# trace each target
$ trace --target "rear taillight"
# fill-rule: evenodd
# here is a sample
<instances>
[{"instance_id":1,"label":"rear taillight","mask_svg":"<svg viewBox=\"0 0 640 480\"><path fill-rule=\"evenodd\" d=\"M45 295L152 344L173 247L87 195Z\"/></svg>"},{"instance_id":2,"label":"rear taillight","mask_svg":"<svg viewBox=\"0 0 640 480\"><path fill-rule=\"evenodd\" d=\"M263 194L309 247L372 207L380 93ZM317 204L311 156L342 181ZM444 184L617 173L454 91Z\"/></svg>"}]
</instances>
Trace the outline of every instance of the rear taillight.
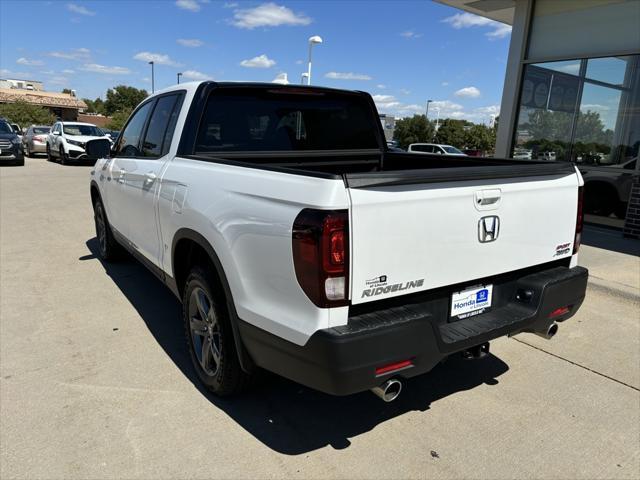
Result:
<instances>
[{"instance_id":1,"label":"rear taillight","mask_svg":"<svg viewBox=\"0 0 640 480\"><path fill-rule=\"evenodd\" d=\"M41 142L45 141L43 136L36 135L35 137L34 135L34 140Z\"/></svg>"},{"instance_id":2,"label":"rear taillight","mask_svg":"<svg viewBox=\"0 0 640 480\"><path fill-rule=\"evenodd\" d=\"M584 186L580 186L578 190L577 212L575 233L573 250L573 254L576 254L578 252L581 242L581 236L583 228L584 217L583 215L584 193Z\"/></svg>"},{"instance_id":3,"label":"rear taillight","mask_svg":"<svg viewBox=\"0 0 640 480\"><path fill-rule=\"evenodd\" d=\"M318 307L334 307L348 305L348 214L347 210L328 211L309 209L303 209L295 219L292 234L292 245L294 266L298 282L309 299Z\"/></svg>"}]
</instances>

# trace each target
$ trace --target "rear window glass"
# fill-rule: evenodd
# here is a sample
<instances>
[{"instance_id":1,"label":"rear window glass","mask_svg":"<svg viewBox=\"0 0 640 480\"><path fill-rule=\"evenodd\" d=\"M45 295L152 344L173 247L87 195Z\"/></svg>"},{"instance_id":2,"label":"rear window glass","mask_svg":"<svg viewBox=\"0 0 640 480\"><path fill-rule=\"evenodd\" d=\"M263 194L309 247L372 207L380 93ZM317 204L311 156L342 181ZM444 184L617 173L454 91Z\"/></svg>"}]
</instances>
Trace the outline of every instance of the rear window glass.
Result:
<instances>
[{"instance_id":1,"label":"rear window glass","mask_svg":"<svg viewBox=\"0 0 640 480\"><path fill-rule=\"evenodd\" d=\"M376 135L376 117L365 97L357 94L281 89L240 89L223 87L213 91L207 103L196 141L195 153L247 151L287 151L375 149L379 148Z\"/></svg>"},{"instance_id":2,"label":"rear window glass","mask_svg":"<svg viewBox=\"0 0 640 480\"><path fill-rule=\"evenodd\" d=\"M35 134L42 134L49 133L50 131L50 127L36 127L32 129Z\"/></svg>"}]
</instances>

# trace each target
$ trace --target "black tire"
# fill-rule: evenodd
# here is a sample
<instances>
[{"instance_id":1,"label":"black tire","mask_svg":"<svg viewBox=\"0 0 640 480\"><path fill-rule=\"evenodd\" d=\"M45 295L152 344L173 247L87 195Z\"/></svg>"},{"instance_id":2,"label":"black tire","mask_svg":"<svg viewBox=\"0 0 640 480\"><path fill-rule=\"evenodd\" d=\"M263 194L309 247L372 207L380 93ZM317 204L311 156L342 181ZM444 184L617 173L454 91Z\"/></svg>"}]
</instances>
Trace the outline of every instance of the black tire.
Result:
<instances>
[{"instance_id":1,"label":"black tire","mask_svg":"<svg viewBox=\"0 0 640 480\"><path fill-rule=\"evenodd\" d=\"M65 153L64 151L64 147L60 145L59 149L59 153L60 163L63 165L67 165L68 163L68 158Z\"/></svg>"},{"instance_id":2,"label":"black tire","mask_svg":"<svg viewBox=\"0 0 640 480\"><path fill-rule=\"evenodd\" d=\"M25 162L24 157L21 159L16 160L15 165L18 166L24 166L25 164Z\"/></svg>"},{"instance_id":3,"label":"black tire","mask_svg":"<svg viewBox=\"0 0 640 480\"><path fill-rule=\"evenodd\" d=\"M26 157L30 157L32 156L31 153L28 143L27 143L24 148Z\"/></svg>"},{"instance_id":4,"label":"black tire","mask_svg":"<svg viewBox=\"0 0 640 480\"><path fill-rule=\"evenodd\" d=\"M104 207L100 199L98 199L94 205L94 219L96 230L96 235L98 242L98 248L100 256L105 262L112 262L121 258L122 248L117 242L114 237L109 224Z\"/></svg>"},{"instance_id":5,"label":"black tire","mask_svg":"<svg viewBox=\"0 0 640 480\"><path fill-rule=\"evenodd\" d=\"M248 387L253 377L242 370L239 362L232 329L224 298L224 293L219 289L210 272L202 266L195 266L187 278L183 294L183 322L186 342L194 368L200 380L209 391L221 397L229 396L240 393Z\"/></svg>"},{"instance_id":6,"label":"black tire","mask_svg":"<svg viewBox=\"0 0 640 480\"><path fill-rule=\"evenodd\" d=\"M47 143L46 147L46 151L47 161L51 162L53 160L50 147L48 143Z\"/></svg>"}]
</instances>

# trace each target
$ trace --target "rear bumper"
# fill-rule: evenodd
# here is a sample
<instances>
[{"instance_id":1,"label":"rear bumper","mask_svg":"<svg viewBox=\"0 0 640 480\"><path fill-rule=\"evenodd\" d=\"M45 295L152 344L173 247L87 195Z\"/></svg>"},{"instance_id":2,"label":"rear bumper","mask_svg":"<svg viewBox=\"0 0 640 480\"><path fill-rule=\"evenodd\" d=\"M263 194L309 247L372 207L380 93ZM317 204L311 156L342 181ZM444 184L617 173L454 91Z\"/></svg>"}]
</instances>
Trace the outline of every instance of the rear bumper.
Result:
<instances>
[{"instance_id":1,"label":"rear bumper","mask_svg":"<svg viewBox=\"0 0 640 480\"><path fill-rule=\"evenodd\" d=\"M449 323L450 294L461 289L457 286L428 293L397 298L392 301L374 302L365 309L352 309L348 325L316 331L304 346L295 345L242 321L238 323L244 345L257 365L312 388L334 395L346 395L366 390L378 385L390 377L408 378L427 372L448 356L505 335L512 335L523 332L546 332L551 324L566 320L575 314L584 299L588 276L587 270L581 267L569 268L561 266L533 272L516 272L474 283L492 283L494 287L494 301L491 311ZM376 375L376 368L411 359L411 366L386 374ZM565 313L550 319L551 313L562 306L570 309Z\"/></svg>"}]
</instances>

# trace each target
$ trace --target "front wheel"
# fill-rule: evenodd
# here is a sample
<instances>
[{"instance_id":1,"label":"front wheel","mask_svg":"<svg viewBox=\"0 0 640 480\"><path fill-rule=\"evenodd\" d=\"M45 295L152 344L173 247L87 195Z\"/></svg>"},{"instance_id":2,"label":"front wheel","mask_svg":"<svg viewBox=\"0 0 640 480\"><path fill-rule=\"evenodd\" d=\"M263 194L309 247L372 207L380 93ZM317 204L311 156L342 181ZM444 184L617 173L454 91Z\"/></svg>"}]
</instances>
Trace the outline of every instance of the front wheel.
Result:
<instances>
[{"instance_id":1,"label":"front wheel","mask_svg":"<svg viewBox=\"0 0 640 480\"><path fill-rule=\"evenodd\" d=\"M98 241L99 253L102 259L108 262L114 261L120 257L121 249L114 237L108 222L104 208L101 200L97 200L94 206L94 216L96 235Z\"/></svg>"},{"instance_id":2,"label":"front wheel","mask_svg":"<svg viewBox=\"0 0 640 480\"><path fill-rule=\"evenodd\" d=\"M65 153L64 148L65 147L60 146L59 150L59 154L60 162L62 165L67 165L68 163L68 158Z\"/></svg>"},{"instance_id":3,"label":"front wheel","mask_svg":"<svg viewBox=\"0 0 640 480\"><path fill-rule=\"evenodd\" d=\"M219 396L228 396L239 393L247 387L251 377L241 369L235 345L229 316L224 303L224 295L217 289L210 273L204 267L196 266L191 271L187 279L183 295L183 319L186 341L193 365L200 380L207 389Z\"/></svg>"},{"instance_id":4,"label":"front wheel","mask_svg":"<svg viewBox=\"0 0 640 480\"><path fill-rule=\"evenodd\" d=\"M50 147L48 143L47 143L46 147L46 151L47 161L51 162L53 160Z\"/></svg>"}]
</instances>

